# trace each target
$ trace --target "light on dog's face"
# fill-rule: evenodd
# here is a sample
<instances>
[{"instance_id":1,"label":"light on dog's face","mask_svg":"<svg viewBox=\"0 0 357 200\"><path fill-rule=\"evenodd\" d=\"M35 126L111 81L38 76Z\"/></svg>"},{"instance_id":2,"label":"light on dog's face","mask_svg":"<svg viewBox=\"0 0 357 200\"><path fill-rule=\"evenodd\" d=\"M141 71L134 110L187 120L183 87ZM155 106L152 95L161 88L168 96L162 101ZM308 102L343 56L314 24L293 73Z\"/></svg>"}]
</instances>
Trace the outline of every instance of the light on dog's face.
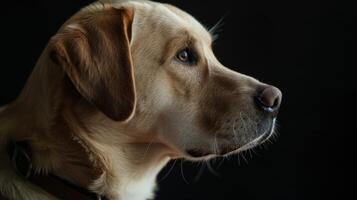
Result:
<instances>
[{"instance_id":1,"label":"light on dog's face","mask_svg":"<svg viewBox=\"0 0 357 200\"><path fill-rule=\"evenodd\" d=\"M253 147L265 141L273 134L276 117L281 100L281 92L276 88L262 83L252 78L228 69L218 62L212 51L212 38L209 32L192 17L176 8L169 6L165 11L169 17L174 18L172 22L162 21L165 16L161 10L161 16L154 17L150 20L156 21L154 33L146 38L153 41L161 40L160 44L156 43L150 45L156 47L152 56L157 59L156 65L146 68L155 69L155 78L151 80L150 85L154 85L156 97L152 101L151 108L160 112L156 125L162 142L179 152L178 157L184 157L195 160L213 156L224 155ZM150 91L147 84L143 86L138 82L138 87L147 87L146 91ZM150 46L141 48L150 49ZM144 65L143 61L135 61L140 62Z\"/></svg>"}]
</instances>

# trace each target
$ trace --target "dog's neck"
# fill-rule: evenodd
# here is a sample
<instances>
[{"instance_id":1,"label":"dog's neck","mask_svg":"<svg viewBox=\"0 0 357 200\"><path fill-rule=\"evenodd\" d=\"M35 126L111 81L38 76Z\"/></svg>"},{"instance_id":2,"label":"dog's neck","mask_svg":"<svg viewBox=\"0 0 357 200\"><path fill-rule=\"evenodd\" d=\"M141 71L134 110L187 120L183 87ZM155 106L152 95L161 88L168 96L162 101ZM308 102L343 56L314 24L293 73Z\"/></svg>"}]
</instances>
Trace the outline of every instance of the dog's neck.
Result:
<instances>
[{"instance_id":1,"label":"dog's neck","mask_svg":"<svg viewBox=\"0 0 357 200\"><path fill-rule=\"evenodd\" d=\"M24 127L32 127L26 130L18 126L7 126L6 133L11 134L12 139L21 140L28 140L32 146L34 163L35 168L43 173L52 173L60 177L68 180L80 186L104 195L110 199L122 199L143 200L149 198L155 185L156 176L163 166L168 162L169 158L165 152L162 145L153 143L131 143L129 138L119 137L126 135L122 133L117 133L113 130L100 127L85 127L99 132L86 132L77 127L79 132L71 132L66 123L61 119L55 119L63 122L54 125L55 128L47 132L41 128L37 128L25 123L31 123L31 120L19 122ZM14 125L17 123L13 121Z\"/></svg>"},{"instance_id":2,"label":"dog's neck","mask_svg":"<svg viewBox=\"0 0 357 200\"><path fill-rule=\"evenodd\" d=\"M28 140L32 146L34 165L39 172L46 173L52 173L62 178L106 196L110 199L122 199L141 200L149 198L155 185L156 176L164 165L170 160L166 147L160 144L153 143L155 134L147 134L139 140L139 135L144 133L130 133L131 129L125 125L112 121L101 114L74 93L69 95L63 91L68 92L68 86L68 82L60 76L61 70L42 61L46 59L40 59L25 88L17 100L0 113L0 145L10 139L17 140Z\"/></svg>"}]
</instances>

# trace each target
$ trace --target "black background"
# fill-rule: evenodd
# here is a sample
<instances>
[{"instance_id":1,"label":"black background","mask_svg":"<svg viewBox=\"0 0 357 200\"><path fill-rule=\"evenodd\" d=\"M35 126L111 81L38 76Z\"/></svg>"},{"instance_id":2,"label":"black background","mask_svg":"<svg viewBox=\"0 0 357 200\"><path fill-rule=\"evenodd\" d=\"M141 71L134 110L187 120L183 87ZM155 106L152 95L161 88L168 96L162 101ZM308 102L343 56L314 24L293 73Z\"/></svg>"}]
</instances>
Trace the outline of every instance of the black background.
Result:
<instances>
[{"instance_id":1,"label":"black background","mask_svg":"<svg viewBox=\"0 0 357 200\"><path fill-rule=\"evenodd\" d=\"M214 25L222 16L226 15L220 36L214 47L215 53L223 64L238 71L255 77L262 81L272 84L280 88L284 94L282 107L279 119L279 138L265 148L257 148L253 156L246 154L245 159L234 156L225 161L217 160L210 163L211 170L206 167L200 171L201 164L177 161L175 165L171 163L165 168L159 177L160 183L157 199L183 200L238 199L248 200L263 199L281 200L324 199L328 197L335 199L342 199L345 173L343 146L347 131L344 123L350 106L345 100L357 90L343 69L347 64L344 60L344 44L348 31L344 26L344 19L350 15L343 10L341 5L331 1L275 1L259 0L239 1L229 0L223 1L170 0L162 2L171 3L190 13L208 27ZM83 6L93 1L85 0L17 0L1 2L0 23L1 64L0 71L0 105L8 103L18 95L41 52L50 38L65 20ZM169 170L173 165L171 172L165 177ZM200 179L195 178L201 172Z\"/></svg>"}]
</instances>

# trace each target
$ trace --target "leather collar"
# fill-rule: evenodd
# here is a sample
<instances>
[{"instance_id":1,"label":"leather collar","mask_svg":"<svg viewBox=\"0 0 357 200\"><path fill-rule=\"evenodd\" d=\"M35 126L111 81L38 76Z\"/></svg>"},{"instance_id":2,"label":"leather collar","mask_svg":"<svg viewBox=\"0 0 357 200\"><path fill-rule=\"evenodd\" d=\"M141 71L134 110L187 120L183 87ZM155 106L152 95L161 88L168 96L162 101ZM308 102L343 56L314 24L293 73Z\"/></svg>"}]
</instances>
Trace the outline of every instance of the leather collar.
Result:
<instances>
[{"instance_id":1,"label":"leather collar","mask_svg":"<svg viewBox=\"0 0 357 200\"><path fill-rule=\"evenodd\" d=\"M27 181L37 186L46 191L50 194L60 199L65 200L74 200L72 199L81 200L107 200L107 198L94 193L86 189L77 186L67 181L60 178L53 174L47 174L45 175L36 173L33 166L32 161L32 153L31 148L28 142L24 141L17 141L15 142L10 142L8 145L8 154L11 160L12 165L17 174Z\"/></svg>"}]
</instances>

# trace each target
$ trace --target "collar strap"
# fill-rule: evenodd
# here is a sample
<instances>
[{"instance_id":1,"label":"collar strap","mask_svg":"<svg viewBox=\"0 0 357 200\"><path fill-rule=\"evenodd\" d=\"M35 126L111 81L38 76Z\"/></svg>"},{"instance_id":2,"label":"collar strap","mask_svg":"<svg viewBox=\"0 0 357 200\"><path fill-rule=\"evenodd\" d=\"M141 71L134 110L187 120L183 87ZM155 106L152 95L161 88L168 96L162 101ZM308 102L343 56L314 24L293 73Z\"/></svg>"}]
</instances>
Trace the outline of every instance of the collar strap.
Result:
<instances>
[{"instance_id":1,"label":"collar strap","mask_svg":"<svg viewBox=\"0 0 357 200\"><path fill-rule=\"evenodd\" d=\"M88 190L77 186L72 183L62 179L52 174L42 175L35 172L34 167L32 163L32 153L30 145L25 141L18 141L14 142L10 142L8 145L8 153L11 160L12 165L17 174L27 181L37 186L46 191L50 194L60 199L65 200L74 200L72 199L81 200L108 200L104 197L99 195L92 192Z\"/></svg>"}]
</instances>

